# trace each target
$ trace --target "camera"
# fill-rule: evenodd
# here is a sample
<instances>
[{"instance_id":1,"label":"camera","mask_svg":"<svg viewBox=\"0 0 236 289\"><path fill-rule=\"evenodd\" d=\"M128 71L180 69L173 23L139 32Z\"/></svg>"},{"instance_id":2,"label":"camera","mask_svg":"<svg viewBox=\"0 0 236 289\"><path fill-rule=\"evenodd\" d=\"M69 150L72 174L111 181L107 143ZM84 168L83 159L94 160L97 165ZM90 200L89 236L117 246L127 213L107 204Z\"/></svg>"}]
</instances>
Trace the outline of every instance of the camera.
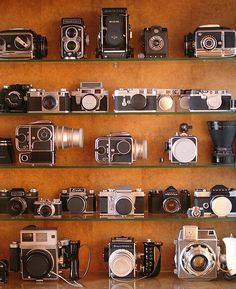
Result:
<instances>
[{"instance_id":1,"label":"camera","mask_svg":"<svg viewBox=\"0 0 236 289\"><path fill-rule=\"evenodd\" d=\"M72 113L85 112L107 112L108 110L109 98L108 91L104 90L103 85L101 82L81 82L80 84L80 88L79 88L75 91L71 91L71 109Z\"/></svg>"},{"instance_id":2,"label":"camera","mask_svg":"<svg viewBox=\"0 0 236 289\"><path fill-rule=\"evenodd\" d=\"M170 138L165 144L165 151L169 151L169 160L173 163L178 163L182 164L191 163L197 162L198 149L197 144L197 139L195 136L189 135L187 134L188 130L192 128L193 127L185 123L181 123L179 127L180 133L176 133L176 135Z\"/></svg>"},{"instance_id":3,"label":"camera","mask_svg":"<svg viewBox=\"0 0 236 289\"><path fill-rule=\"evenodd\" d=\"M19 163L29 163L33 165L55 165L55 150L60 148L64 149L68 147L83 147L83 129L73 129L67 128L63 126L61 127L55 126L49 121L40 121L34 122L24 125L18 125L16 128L16 149L20 152L19 157Z\"/></svg>"},{"instance_id":4,"label":"camera","mask_svg":"<svg viewBox=\"0 0 236 289\"><path fill-rule=\"evenodd\" d=\"M0 138L0 164L10 164L15 163L15 156L12 141L10 138Z\"/></svg>"},{"instance_id":5,"label":"camera","mask_svg":"<svg viewBox=\"0 0 236 289\"><path fill-rule=\"evenodd\" d=\"M7 30L0 31L0 59L41 59L47 56L47 38L40 35L29 29L19 28L15 28Z\"/></svg>"},{"instance_id":6,"label":"camera","mask_svg":"<svg viewBox=\"0 0 236 289\"><path fill-rule=\"evenodd\" d=\"M58 91L47 92L47 91L40 89L30 89L27 95L28 97L28 112L33 113L66 113L70 112L70 94L66 89L62 89Z\"/></svg>"},{"instance_id":7,"label":"camera","mask_svg":"<svg viewBox=\"0 0 236 289\"><path fill-rule=\"evenodd\" d=\"M151 213L159 213L163 212L170 213L186 213L188 209L190 206L190 193L189 191L185 189L178 191L172 186L169 186L165 191L161 191L153 190L149 191L148 196L148 212Z\"/></svg>"},{"instance_id":8,"label":"camera","mask_svg":"<svg viewBox=\"0 0 236 289\"><path fill-rule=\"evenodd\" d=\"M160 26L152 26L149 28L144 28L143 32L144 38L144 52L145 58L163 58L168 57L168 33L167 28L164 28Z\"/></svg>"},{"instance_id":9,"label":"camera","mask_svg":"<svg viewBox=\"0 0 236 289\"><path fill-rule=\"evenodd\" d=\"M189 110L189 102L191 90L187 89L180 89L179 92L179 94L177 98L176 105L176 111L179 112L188 112Z\"/></svg>"},{"instance_id":10,"label":"camera","mask_svg":"<svg viewBox=\"0 0 236 289\"><path fill-rule=\"evenodd\" d=\"M191 226L184 226L180 230L177 238L174 242L175 246L175 268L174 272L179 278L184 279L188 279L209 280L217 278L218 264L220 248L218 245L218 241L216 233L214 229L200 229L196 226Z\"/></svg>"},{"instance_id":11,"label":"camera","mask_svg":"<svg viewBox=\"0 0 236 289\"><path fill-rule=\"evenodd\" d=\"M100 31L98 35L98 46L96 50L96 57L107 58L126 58L133 57L134 51L133 53L133 48L129 47L129 42L132 37L131 31L129 23L129 16L126 8L103 8L101 12L100 23Z\"/></svg>"},{"instance_id":12,"label":"camera","mask_svg":"<svg viewBox=\"0 0 236 289\"><path fill-rule=\"evenodd\" d=\"M7 282L8 274L8 261L5 259L1 259L0 262L0 283L5 283Z\"/></svg>"},{"instance_id":13,"label":"camera","mask_svg":"<svg viewBox=\"0 0 236 289\"><path fill-rule=\"evenodd\" d=\"M175 110L175 97L179 96L180 94L180 90L178 89L157 89L157 112L174 112Z\"/></svg>"},{"instance_id":14,"label":"camera","mask_svg":"<svg viewBox=\"0 0 236 289\"><path fill-rule=\"evenodd\" d=\"M96 211L96 195L94 191L90 189L88 193L85 188L79 187L73 187L62 191L60 195L60 199L62 203L62 211L68 211L73 214L90 213L95 213Z\"/></svg>"},{"instance_id":15,"label":"camera","mask_svg":"<svg viewBox=\"0 0 236 289\"><path fill-rule=\"evenodd\" d=\"M35 189L31 189L28 191L26 191L22 188L13 188L8 190L6 189L1 189L0 192L0 213L10 214L14 216L20 215L24 213L32 213L33 211L33 203L38 200L38 191Z\"/></svg>"},{"instance_id":16,"label":"camera","mask_svg":"<svg viewBox=\"0 0 236 289\"><path fill-rule=\"evenodd\" d=\"M57 218L61 218L62 214L62 203L60 199L53 199L52 201L47 199L46 200L40 199L42 200L35 201L33 204L33 213L34 217Z\"/></svg>"},{"instance_id":17,"label":"camera","mask_svg":"<svg viewBox=\"0 0 236 289\"><path fill-rule=\"evenodd\" d=\"M106 136L95 139L95 159L98 163L109 164L131 164L135 161L139 159L147 159L147 140L140 141L133 139L131 135L127 132L120 132L116 133L112 133Z\"/></svg>"},{"instance_id":18,"label":"camera","mask_svg":"<svg viewBox=\"0 0 236 289\"><path fill-rule=\"evenodd\" d=\"M230 111L231 109L231 100L232 102L231 94L226 91L228 90L191 90L189 97L189 110L192 111L204 111L208 112L215 111Z\"/></svg>"},{"instance_id":19,"label":"camera","mask_svg":"<svg viewBox=\"0 0 236 289\"><path fill-rule=\"evenodd\" d=\"M192 208L188 208L187 213L187 215L190 219L191 217L198 218L203 217L204 215L204 209L202 207L194 206Z\"/></svg>"},{"instance_id":20,"label":"camera","mask_svg":"<svg viewBox=\"0 0 236 289\"><path fill-rule=\"evenodd\" d=\"M112 216L119 215L123 216L130 215L144 215L144 192L139 188L134 191L132 191L130 187L120 187L116 189L109 189L99 192L99 209L101 215L108 215Z\"/></svg>"},{"instance_id":21,"label":"camera","mask_svg":"<svg viewBox=\"0 0 236 289\"><path fill-rule=\"evenodd\" d=\"M61 58L64 59L77 59L86 58L85 48L89 43L89 38L85 31L85 27L84 22L82 18L62 18L61 23Z\"/></svg>"},{"instance_id":22,"label":"camera","mask_svg":"<svg viewBox=\"0 0 236 289\"><path fill-rule=\"evenodd\" d=\"M202 25L197 28L194 33L190 33L185 36L185 55L191 57L234 57L236 54L236 38L235 31L225 27L221 27L220 25Z\"/></svg>"},{"instance_id":23,"label":"camera","mask_svg":"<svg viewBox=\"0 0 236 289\"><path fill-rule=\"evenodd\" d=\"M113 95L114 99L114 111L117 112L136 112L143 111L156 112L156 104L157 94L155 89L139 88L129 88L125 89L121 89L115 90Z\"/></svg>"}]
</instances>

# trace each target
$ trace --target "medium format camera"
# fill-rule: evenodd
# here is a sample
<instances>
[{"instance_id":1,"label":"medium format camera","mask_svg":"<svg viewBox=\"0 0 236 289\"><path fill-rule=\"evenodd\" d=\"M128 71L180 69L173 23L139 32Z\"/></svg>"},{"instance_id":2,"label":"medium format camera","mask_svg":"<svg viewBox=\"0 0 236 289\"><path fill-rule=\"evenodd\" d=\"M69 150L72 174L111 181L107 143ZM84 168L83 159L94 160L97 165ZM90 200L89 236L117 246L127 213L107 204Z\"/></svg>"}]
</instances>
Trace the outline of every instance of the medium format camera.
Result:
<instances>
[{"instance_id":1,"label":"medium format camera","mask_svg":"<svg viewBox=\"0 0 236 289\"><path fill-rule=\"evenodd\" d=\"M54 218L61 218L62 214L62 203L60 199L53 199L52 201L47 199L46 200L40 199L42 200L35 201L33 204L33 211L34 217Z\"/></svg>"},{"instance_id":2,"label":"medium format camera","mask_svg":"<svg viewBox=\"0 0 236 289\"><path fill-rule=\"evenodd\" d=\"M165 28L158 26L152 26L149 28L144 28L143 32L144 38L144 52L145 58L163 58L168 57L168 33L167 28Z\"/></svg>"},{"instance_id":3,"label":"medium format camera","mask_svg":"<svg viewBox=\"0 0 236 289\"><path fill-rule=\"evenodd\" d=\"M218 265L219 255L220 249L218 245L218 241L216 233L214 229L200 229L196 226L183 226L183 228L179 231L178 238L174 241L175 245L175 268L174 272L179 278L184 279L190 279L209 280L217 278Z\"/></svg>"},{"instance_id":4,"label":"medium format camera","mask_svg":"<svg viewBox=\"0 0 236 289\"><path fill-rule=\"evenodd\" d=\"M27 112L27 93L32 86L31 84L12 84L14 85L4 86L0 91L0 112L4 112L23 113Z\"/></svg>"},{"instance_id":5,"label":"medium format camera","mask_svg":"<svg viewBox=\"0 0 236 289\"><path fill-rule=\"evenodd\" d=\"M0 31L0 58L5 59L40 59L47 56L47 38L40 35L29 29L17 28L7 30L3 31Z\"/></svg>"},{"instance_id":6,"label":"medium format camera","mask_svg":"<svg viewBox=\"0 0 236 289\"><path fill-rule=\"evenodd\" d=\"M10 138L0 138L0 164L10 164L15 163L15 156L12 141Z\"/></svg>"},{"instance_id":7,"label":"medium format camera","mask_svg":"<svg viewBox=\"0 0 236 289\"><path fill-rule=\"evenodd\" d=\"M174 112L175 110L175 97L179 96L180 94L180 90L178 89L157 89L157 111L160 112Z\"/></svg>"},{"instance_id":8,"label":"medium format camera","mask_svg":"<svg viewBox=\"0 0 236 289\"><path fill-rule=\"evenodd\" d=\"M16 128L16 149L20 152L19 157L19 163L29 163L33 165L55 165L55 150L61 148L63 149L69 147L83 147L83 129L70 129L70 128L54 126L50 121L39 121L37 122L33 122L29 124L23 125L18 125Z\"/></svg>"},{"instance_id":9,"label":"medium format camera","mask_svg":"<svg viewBox=\"0 0 236 289\"><path fill-rule=\"evenodd\" d=\"M32 213L33 211L33 203L38 200L38 191L35 189L31 189L28 191L26 191L22 188L13 188L8 190L6 189L1 189L0 192L0 213L10 214L14 216L20 215L24 213Z\"/></svg>"},{"instance_id":10,"label":"medium format camera","mask_svg":"<svg viewBox=\"0 0 236 289\"><path fill-rule=\"evenodd\" d=\"M33 113L66 113L70 112L70 94L66 89L62 89L58 91L56 91L48 92L42 89L30 89L27 95L28 97L28 112Z\"/></svg>"},{"instance_id":11,"label":"medium format camera","mask_svg":"<svg viewBox=\"0 0 236 289\"><path fill-rule=\"evenodd\" d=\"M64 59L77 59L86 58L85 48L89 43L89 38L85 31L85 27L84 22L82 18L62 18L61 23L61 58Z\"/></svg>"},{"instance_id":12,"label":"medium format camera","mask_svg":"<svg viewBox=\"0 0 236 289\"><path fill-rule=\"evenodd\" d=\"M151 213L159 213L163 212L170 213L186 213L188 209L190 206L190 195L189 191L185 189L178 191L172 186L170 186L164 191L159 191L153 190L149 191L148 196L148 212Z\"/></svg>"},{"instance_id":13,"label":"medium format camera","mask_svg":"<svg viewBox=\"0 0 236 289\"><path fill-rule=\"evenodd\" d=\"M133 57L133 49L129 45L130 38L133 38L130 29L129 20L129 16L126 8L103 8L101 12L100 23L100 31L98 35L98 46L96 52L96 57L107 58L126 58Z\"/></svg>"},{"instance_id":14,"label":"medium format camera","mask_svg":"<svg viewBox=\"0 0 236 289\"><path fill-rule=\"evenodd\" d=\"M204 25L199 27L193 32L195 33L190 33L185 36L185 55L191 57L234 57L236 54L236 38L235 31L225 27L221 27L220 25Z\"/></svg>"},{"instance_id":15,"label":"medium format camera","mask_svg":"<svg viewBox=\"0 0 236 289\"><path fill-rule=\"evenodd\" d=\"M209 112L214 111L230 111L231 109L231 100L232 102L231 94L226 91L228 90L191 90L189 97L189 110L192 111L205 111Z\"/></svg>"},{"instance_id":16,"label":"medium format camera","mask_svg":"<svg viewBox=\"0 0 236 289\"><path fill-rule=\"evenodd\" d=\"M139 215L144 216L144 192L139 188L133 191L128 187L121 187L116 189L110 189L104 190L99 193L99 206L100 214L103 215L114 216L118 215L122 216L131 215Z\"/></svg>"},{"instance_id":17,"label":"medium format camera","mask_svg":"<svg viewBox=\"0 0 236 289\"><path fill-rule=\"evenodd\" d=\"M81 82L80 84L80 88L79 88L75 91L71 91L71 110L73 113L90 112L107 112L108 110L109 98L108 91L104 90L102 82Z\"/></svg>"},{"instance_id":18,"label":"medium format camera","mask_svg":"<svg viewBox=\"0 0 236 289\"><path fill-rule=\"evenodd\" d=\"M198 149L197 142L197 138L191 135L187 135L188 129L192 128L193 127L185 123L181 123L179 128L180 132L181 133L176 133L176 135L170 138L168 142L165 143L165 151L169 151L169 160L173 163L179 163L181 164L197 162Z\"/></svg>"},{"instance_id":19,"label":"medium format camera","mask_svg":"<svg viewBox=\"0 0 236 289\"><path fill-rule=\"evenodd\" d=\"M1 259L0 262L0 283L5 283L7 282L8 274L8 261L5 259Z\"/></svg>"},{"instance_id":20,"label":"medium format camera","mask_svg":"<svg viewBox=\"0 0 236 289\"><path fill-rule=\"evenodd\" d=\"M60 199L62 203L62 211L68 211L73 214L90 213L95 213L96 211L96 195L94 191L90 189L88 193L85 188L79 187L73 187L62 191L60 195Z\"/></svg>"},{"instance_id":21,"label":"medium format camera","mask_svg":"<svg viewBox=\"0 0 236 289\"><path fill-rule=\"evenodd\" d=\"M98 163L109 164L131 164L135 161L139 159L147 159L147 140L140 141L133 139L128 132L119 132L117 133L112 133L106 136L95 139L95 159Z\"/></svg>"},{"instance_id":22,"label":"medium format camera","mask_svg":"<svg viewBox=\"0 0 236 289\"><path fill-rule=\"evenodd\" d=\"M156 112L156 103L157 93L155 89L139 88L129 88L125 89L121 89L115 90L113 95L114 101L114 111L117 112L136 112L145 111Z\"/></svg>"}]
</instances>

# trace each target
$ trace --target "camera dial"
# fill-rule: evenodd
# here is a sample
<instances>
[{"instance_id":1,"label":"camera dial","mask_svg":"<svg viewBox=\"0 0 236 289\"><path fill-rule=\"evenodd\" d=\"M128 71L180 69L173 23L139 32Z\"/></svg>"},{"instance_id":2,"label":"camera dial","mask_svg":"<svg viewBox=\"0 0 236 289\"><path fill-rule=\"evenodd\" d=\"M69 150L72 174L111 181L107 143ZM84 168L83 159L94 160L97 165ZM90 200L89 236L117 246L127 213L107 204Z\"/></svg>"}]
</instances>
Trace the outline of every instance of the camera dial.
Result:
<instances>
[{"instance_id":1,"label":"camera dial","mask_svg":"<svg viewBox=\"0 0 236 289\"><path fill-rule=\"evenodd\" d=\"M217 40L211 35L207 35L203 37L201 41L201 47L204 49L208 50L212 50L216 48L217 44Z\"/></svg>"},{"instance_id":2,"label":"camera dial","mask_svg":"<svg viewBox=\"0 0 236 289\"><path fill-rule=\"evenodd\" d=\"M31 44L31 40L29 36L25 35L22 35L15 37L14 42L15 47L20 50L28 50Z\"/></svg>"},{"instance_id":3,"label":"camera dial","mask_svg":"<svg viewBox=\"0 0 236 289\"><path fill-rule=\"evenodd\" d=\"M6 105L11 108L14 108L21 105L23 103L24 99L24 97L17 91L12 91L10 92L6 95L5 102Z\"/></svg>"},{"instance_id":4,"label":"camera dial","mask_svg":"<svg viewBox=\"0 0 236 289\"><path fill-rule=\"evenodd\" d=\"M180 211L181 207L181 206L178 199L177 199L173 197L169 197L163 201L163 208L166 212L171 213L175 213Z\"/></svg>"},{"instance_id":5,"label":"camera dial","mask_svg":"<svg viewBox=\"0 0 236 289\"><path fill-rule=\"evenodd\" d=\"M51 139L52 135L52 133L50 129L46 127L43 127L39 129L37 133L37 137L39 141L49 141Z\"/></svg>"},{"instance_id":6,"label":"camera dial","mask_svg":"<svg viewBox=\"0 0 236 289\"><path fill-rule=\"evenodd\" d=\"M68 38L75 38L78 34L78 32L76 28L74 27L69 27L67 28L65 33Z\"/></svg>"}]
</instances>

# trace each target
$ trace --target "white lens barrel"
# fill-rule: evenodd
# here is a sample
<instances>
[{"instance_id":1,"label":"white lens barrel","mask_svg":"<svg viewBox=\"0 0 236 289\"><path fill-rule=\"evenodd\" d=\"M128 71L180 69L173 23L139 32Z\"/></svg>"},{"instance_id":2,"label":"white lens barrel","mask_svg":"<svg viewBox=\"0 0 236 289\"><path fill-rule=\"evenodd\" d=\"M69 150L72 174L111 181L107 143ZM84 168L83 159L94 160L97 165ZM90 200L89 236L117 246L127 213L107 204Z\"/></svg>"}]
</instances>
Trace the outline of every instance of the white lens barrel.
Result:
<instances>
[{"instance_id":1,"label":"white lens barrel","mask_svg":"<svg viewBox=\"0 0 236 289\"><path fill-rule=\"evenodd\" d=\"M133 254L129 251L124 249L118 249L111 254L109 258L109 267L112 273L117 277L125 277L129 275L135 268L135 258Z\"/></svg>"}]
</instances>

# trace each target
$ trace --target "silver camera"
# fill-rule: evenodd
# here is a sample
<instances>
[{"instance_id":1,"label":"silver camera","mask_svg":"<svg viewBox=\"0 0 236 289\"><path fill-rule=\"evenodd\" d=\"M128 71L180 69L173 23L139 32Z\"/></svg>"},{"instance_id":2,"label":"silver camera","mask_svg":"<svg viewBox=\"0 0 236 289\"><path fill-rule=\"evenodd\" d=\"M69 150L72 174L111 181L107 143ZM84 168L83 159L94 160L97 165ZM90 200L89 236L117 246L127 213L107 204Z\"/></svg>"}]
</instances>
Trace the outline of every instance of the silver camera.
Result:
<instances>
[{"instance_id":1,"label":"silver camera","mask_svg":"<svg viewBox=\"0 0 236 289\"><path fill-rule=\"evenodd\" d=\"M157 89L157 112L174 112L176 109L175 101L176 102L175 98L180 95L180 90L178 89Z\"/></svg>"},{"instance_id":2,"label":"silver camera","mask_svg":"<svg viewBox=\"0 0 236 289\"><path fill-rule=\"evenodd\" d=\"M217 278L217 274L219 266L219 262L220 248L218 245L218 241L216 233L214 229L200 229L196 226L190 226L186 225L179 231L178 238L174 241L175 247L175 268L174 272L179 278L184 279L192 279L209 280Z\"/></svg>"},{"instance_id":3,"label":"silver camera","mask_svg":"<svg viewBox=\"0 0 236 289\"><path fill-rule=\"evenodd\" d=\"M33 205L33 213L34 217L54 218L61 218L62 216L62 203L60 199L53 199L52 201L47 199L46 200L40 199L42 200L35 201Z\"/></svg>"}]
</instances>

